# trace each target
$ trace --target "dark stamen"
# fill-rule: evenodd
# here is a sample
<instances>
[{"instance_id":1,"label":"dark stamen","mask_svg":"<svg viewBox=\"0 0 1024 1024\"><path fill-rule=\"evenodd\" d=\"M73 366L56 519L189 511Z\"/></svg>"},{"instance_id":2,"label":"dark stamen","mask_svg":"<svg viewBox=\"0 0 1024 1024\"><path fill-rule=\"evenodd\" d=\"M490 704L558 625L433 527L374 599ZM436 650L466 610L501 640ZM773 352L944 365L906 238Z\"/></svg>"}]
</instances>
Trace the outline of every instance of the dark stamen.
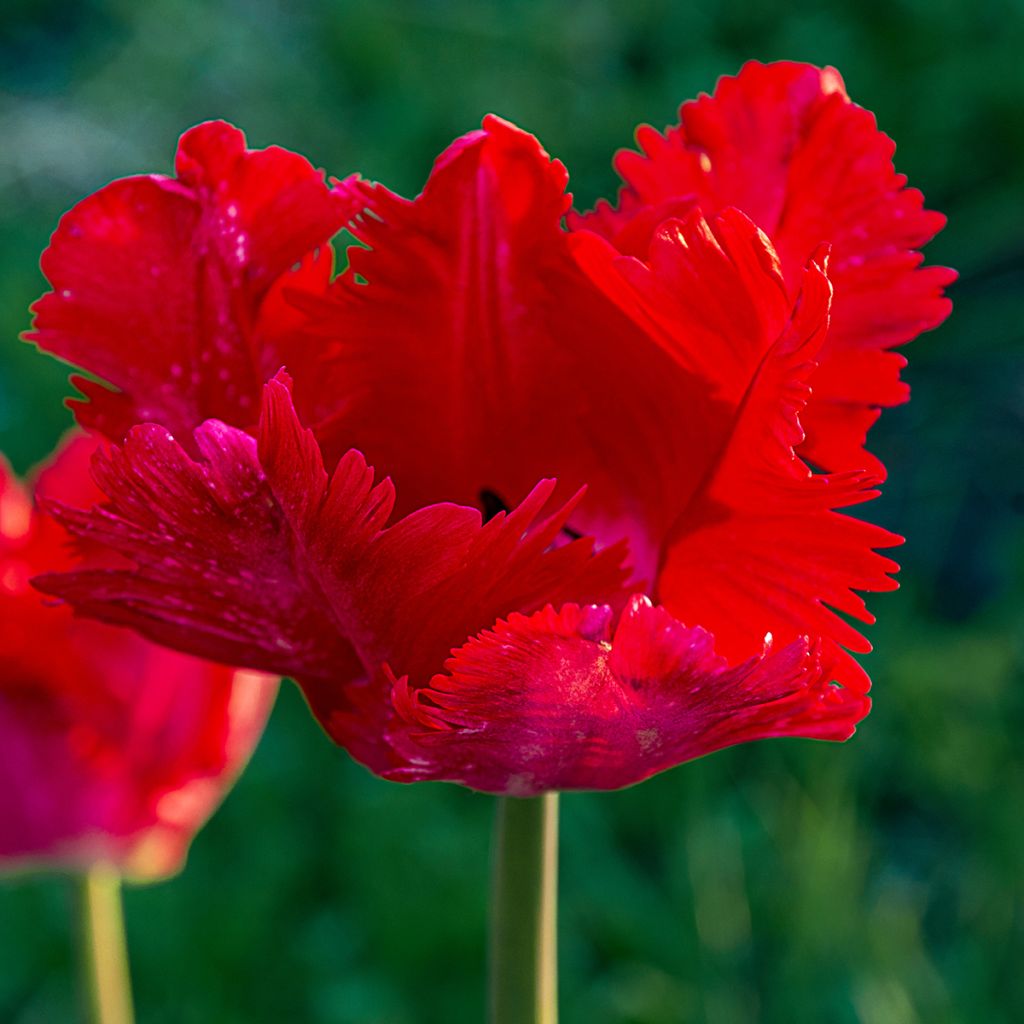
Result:
<instances>
[{"instance_id":1,"label":"dark stamen","mask_svg":"<svg viewBox=\"0 0 1024 1024\"><path fill-rule=\"evenodd\" d=\"M482 489L479 493L479 499L483 514L483 522L488 522L500 513L508 513L510 510L501 497L494 492L488 489Z\"/></svg>"},{"instance_id":2,"label":"dark stamen","mask_svg":"<svg viewBox=\"0 0 1024 1024\"><path fill-rule=\"evenodd\" d=\"M488 489L482 489L479 493L479 500L483 513L483 522L488 522L499 513L509 514L510 510L508 506L498 494ZM560 532L573 541L582 539L583 534L565 525Z\"/></svg>"}]
</instances>

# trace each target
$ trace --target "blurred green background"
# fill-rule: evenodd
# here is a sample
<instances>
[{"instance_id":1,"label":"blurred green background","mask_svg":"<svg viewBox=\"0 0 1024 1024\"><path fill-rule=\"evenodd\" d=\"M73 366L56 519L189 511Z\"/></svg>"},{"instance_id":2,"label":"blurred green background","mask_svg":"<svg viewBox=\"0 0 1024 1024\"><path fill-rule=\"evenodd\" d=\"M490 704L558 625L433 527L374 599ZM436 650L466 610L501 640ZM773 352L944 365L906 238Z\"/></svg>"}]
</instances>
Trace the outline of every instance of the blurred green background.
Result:
<instances>
[{"instance_id":1,"label":"blurred green background","mask_svg":"<svg viewBox=\"0 0 1024 1024\"><path fill-rule=\"evenodd\" d=\"M0 25L0 446L22 471L45 454L68 424L66 370L16 340L43 285L37 258L63 209L117 175L170 168L177 135L196 120L223 115L246 129L252 145L284 144L338 175L357 169L409 195L420 188L435 154L492 109L530 129L569 166L579 207L615 189L609 158L641 121L669 124L678 105L751 57L832 63L898 144L897 164L951 220L928 259L960 269L952 321L910 349L913 403L888 413L872 437L891 479L872 516L907 536L899 593L873 599L875 712L846 747L784 740L725 751L625 792L563 799L562 1002L565 1024L846 1024L1010 1024L1024 1019L1024 660L1021 514L1024 509L1024 12L1019 4L955 0L865 0L814 7L775 2L417 2L4 0ZM455 1024L482 1019L489 798L441 785L404 788L371 778L325 740L289 687L247 774L200 838L180 879L126 895L140 1024ZM55 878L0 885L0 1020L6 1024L64 1024L77 1018L67 881Z\"/></svg>"}]
</instances>

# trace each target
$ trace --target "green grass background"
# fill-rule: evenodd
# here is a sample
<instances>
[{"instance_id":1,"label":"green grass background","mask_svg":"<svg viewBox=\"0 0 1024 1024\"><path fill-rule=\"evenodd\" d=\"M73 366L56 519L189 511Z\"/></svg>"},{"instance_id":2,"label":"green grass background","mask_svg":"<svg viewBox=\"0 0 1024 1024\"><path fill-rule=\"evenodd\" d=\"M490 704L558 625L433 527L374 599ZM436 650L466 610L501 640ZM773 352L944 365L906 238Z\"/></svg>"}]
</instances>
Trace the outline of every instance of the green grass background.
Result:
<instances>
[{"instance_id":1,"label":"green grass background","mask_svg":"<svg viewBox=\"0 0 1024 1024\"><path fill-rule=\"evenodd\" d=\"M640 121L668 124L679 104L749 59L799 58L839 66L851 92L898 142L897 165L951 221L928 257L961 270L952 320L909 350L913 403L887 414L873 436L891 479L871 516L907 536L899 593L873 599L875 710L848 746L781 740L725 751L625 792L563 799L562 1004L565 1024L974 1024L1024 1021L1024 669L1021 513L1024 508L1024 59L1024 8L990 0L865 0L817 6L779 2L416 2L7 0L0 9L0 446L21 470L45 455L68 424L66 369L18 342L28 303L44 289L37 258L63 209L117 175L170 168L177 134L200 119L223 115L246 129L253 145L283 143L339 175L355 169L414 195L439 150L493 109L535 132L569 167L580 207L615 188L609 159ZM371 778L325 740L289 687L251 766L175 881L126 894L140 1024L454 1024L482 1019L489 798L441 785L404 788ZM66 1024L78 1014L66 879L0 884L0 1022Z\"/></svg>"}]
</instances>

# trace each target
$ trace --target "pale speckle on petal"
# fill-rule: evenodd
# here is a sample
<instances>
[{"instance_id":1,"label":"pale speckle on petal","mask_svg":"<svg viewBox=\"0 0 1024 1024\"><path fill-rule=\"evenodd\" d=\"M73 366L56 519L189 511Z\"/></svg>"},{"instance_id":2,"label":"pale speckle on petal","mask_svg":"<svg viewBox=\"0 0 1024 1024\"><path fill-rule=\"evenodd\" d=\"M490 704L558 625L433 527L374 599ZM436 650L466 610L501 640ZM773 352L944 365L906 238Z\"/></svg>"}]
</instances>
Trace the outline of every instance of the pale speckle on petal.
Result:
<instances>
[{"instance_id":1,"label":"pale speckle on petal","mask_svg":"<svg viewBox=\"0 0 1024 1024\"><path fill-rule=\"evenodd\" d=\"M636 734L636 738L641 750L646 754L657 748L660 742L660 734L658 728L654 727L637 730Z\"/></svg>"}]
</instances>

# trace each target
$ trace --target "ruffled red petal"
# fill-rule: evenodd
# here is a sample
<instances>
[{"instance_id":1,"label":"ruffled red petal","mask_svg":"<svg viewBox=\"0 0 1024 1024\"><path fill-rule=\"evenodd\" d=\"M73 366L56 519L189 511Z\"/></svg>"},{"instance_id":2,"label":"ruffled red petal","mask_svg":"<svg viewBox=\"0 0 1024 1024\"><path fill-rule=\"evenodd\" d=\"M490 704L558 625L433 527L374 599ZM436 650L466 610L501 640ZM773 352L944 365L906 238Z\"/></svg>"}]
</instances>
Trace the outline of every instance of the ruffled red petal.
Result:
<instances>
[{"instance_id":1,"label":"ruffled red petal","mask_svg":"<svg viewBox=\"0 0 1024 1024\"><path fill-rule=\"evenodd\" d=\"M594 554L589 539L555 545L573 504L537 520L555 488L553 480L538 484L516 510L483 523L477 510L450 504L427 506L386 527L395 495L389 479L377 485L360 452L349 451L329 476L312 434L300 426L283 379L266 385L258 442L243 432L213 421L196 430L197 463L163 429L149 425L132 430L124 447L97 463L97 477L110 502L101 509L56 512L74 534L98 542L132 561L132 569L93 569L40 579L40 589L64 598L85 614L132 626L156 640L198 654L296 677L327 730L359 759L380 770L395 760L380 727L391 711L382 667L427 682L454 647L511 611L527 611L580 594L605 602L623 592L622 545Z\"/></svg>"},{"instance_id":2,"label":"ruffled red petal","mask_svg":"<svg viewBox=\"0 0 1024 1024\"><path fill-rule=\"evenodd\" d=\"M550 606L531 616L514 615L467 642L425 688L412 689L404 677L395 681L395 701L403 719L390 738L408 763L388 774L401 781L450 780L481 790L523 797L549 790L618 788L728 745L773 736L798 736L846 740L870 707L866 698L831 685L815 651L802 640L731 667L714 650L713 638L701 628L689 628L644 598L634 597L612 631L612 608L567 604L557 612Z\"/></svg>"},{"instance_id":3,"label":"ruffled red petal","mask_svg":"<svg viewBox=\"0 0 1024 1024\"><path fill-rule=\"evenodd\" d=\"M299 155L277 147L248 151L242 132L222 122L208 122L190 130L181 138L176 161L177 178L149 175L118 180L78 203L62 220L42 258L42 268L53 289L34 304L35 324L27 339L100 379L73 378L85 398L72 403L79 421L118 442L136 422L158 422L188 443L197 424L212 417L247 427L255 422L262 383L292 357L290 324L281 307L288 289L323 291L331 260L328 242L352 212L343 192L328 190L321 173ZM308 269L318 247L326 247L313 272Z\"/></svg>"},{"instance_id":4,"label":"ruffled red petal","mask_svg":"<svg viewBox=\"0 0 1024 1024\"><path fill-rule=\"evenodd\" d=\"M112 862L131 877L154 878L180 869L193 836L217 806L260 737L278 688L275 680L205 662L156 647L128 631L74 618L69 609L47 606L28 582L33 573L72 565L57 524L34 512L27 494L0 459L0 871L45 867L83 869L98 861ZM81 437L68 443L41 475L38 490L70 500L89 500L96 489L86 474L93 443Z\"/></svg>"},{"instance_id":5,"label":"ruffled red petal","mask_svg":"<svg viewBox=\"0 0 1024 1024\"><path fill-rule=\"evenodd\" d=\"M554 476L560 481L555 501L565 501L585 483L588 492L574 515L572 527L609 544L626 536L641 576L657 562L656 539L670 524L672 479L687 455L677 432L666 430L686 403L688 385L668 357L589 282L572 259L560 221L568 203L565 168L543 151L535 137L491 116L481 130L455 142L439 159L422 194L410 202L377 185L353 181L347 186L368 208L352 229L369 248L350 251L351 267L332 285L330 306L307 306L320 343L330 347L333 376L324 385L325 405L311 422L329 462L354 446L395 479L400 512L442 500L477 506L487 490L511 505L522 499L539 477Z\"/></svg>"},{"instance_id":6,"label":"ruffled red petal","mask_svg":"<svg viewBox=\"0 0 1024 1024\"><path fill-rule=\"evenodd\" d=\"M730 206L741 209L770 236L778 252L790 290L795 294L803 266L821 242L832 246L831 278L835 289L830 335L821 353L821 369L808 378L813 394L802 417L807 434L800 453L825 468L881 471L880 463L861 448L871 409L904 401L907 389L898 381L902 360L883 354L943 322L951 308L942 291L956 276L945 268L922 268L918 250L942 228L946 218L924 209L921 193L906 187L906 178L892 169L893 142L877 130L874 115L850 102L838 72L788 61L767 65L750 62L735 77L722 77L714 93L680 107L680 123L663 134L646 125L637 130L639 152L621 151L614 164L625 182L616 209L603 201L592 214L570 216L571 227L591 229L614 241L624 253L643 256L656 225L679 205L696 204L708 215Z\"/></svg>"},{"instance_id":7,"label":"ruffled red petal","mask_svg":"<svg viewBox=\"0 0 1024 1024\"><path fill-rule=\"evenodd\" d=\"M800 419L828 320L829 281L818 263L809 263L795 307L788 300L772 247L745 216L732 209L709 225L699 213L662 225L652 239L649 264L621 255L593 235L579 235L575 250L595 281L703 384L704 402L679 413L694 418L686 501L675 507L677 517L663 543L656 592L673 616L708 627L720 651L733 663L757 654L768 632L784 645L805 634L822 638L824 651L840 682L863 692L869 684L864 672L842 649L870 650L863 637L831 609L872 622L855 590L889 590L896 585L887 575L898 567L872 549L900 543L895 535L833 511L874 497L876 480L865 473L814 475L795 453L803 437Z\"/></svg>"}]
</instances>

